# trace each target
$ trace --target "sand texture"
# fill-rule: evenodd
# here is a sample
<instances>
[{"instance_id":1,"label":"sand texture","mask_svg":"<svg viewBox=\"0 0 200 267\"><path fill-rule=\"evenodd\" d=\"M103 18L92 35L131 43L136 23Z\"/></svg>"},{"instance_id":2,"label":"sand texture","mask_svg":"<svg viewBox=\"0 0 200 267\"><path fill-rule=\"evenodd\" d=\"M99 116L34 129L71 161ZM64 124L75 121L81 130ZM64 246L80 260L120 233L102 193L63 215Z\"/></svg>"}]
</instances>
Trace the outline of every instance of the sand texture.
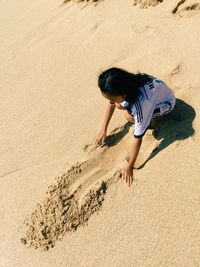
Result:
<instances>
[{"instance_id":1,"label":"sand texture","mask_svg":"<svg viewBox=\"0 0 200 267\"><path fill-rule=\"evenodd\" d=\"M80 225L84 225L93 213L100 210L109 182L109 180L105 181L97 182L98 178L102 178L104 172L99 168L100 160L95 159L72 166L68 172L57 178L56 183L51 185L46 193L47 196L43 202L38 204L36 209L26 221L25 224L26 229L25 237L21 239L21 242L29 247L36 248L40 248L47 250L54 247L55 243L59 238L63 237L66 232L75 231Z\"/></svg>"},{"instance_id":2,"label":"sand texture","mask_svg":"<svg viewBox=\"0 0 200 267\"><path fill-rule=\"evenodd\" d=\"M200 0L188 0L103 0L99 1L89 0L48 0L22 1L1 0L0 5L0 78L1 82L0 97L0 122L1 126L0 143L0 267L114 267L200 266L200 164L200 123L198 118L200 107L200 55L199 51L200 37ZM134 168L134 182L130 188L121 177L121 170L126 166L133 139L134 124L125 120L123 110L116 109L109 125L105 142L99 146L94 145L95 138L101 129L108 101L102 97L97 84L98 74L110 67L120 67L132 72L140 71L158 77L171 87L176 97L176 104L173 112L156 121L146 133Z\"/></svg>"},{"instance_id":3,"label":"sand texture","mask_svg":"<svg viewBox=\"0 0 200 267\"><path fill-rule=\"evenodd\" d=\"M141 8L145 8L149 6L155 6L164 1L162 0L135 0L134 2L134 6L135 5L139 4Z\"/></svg>"}]
</instances>

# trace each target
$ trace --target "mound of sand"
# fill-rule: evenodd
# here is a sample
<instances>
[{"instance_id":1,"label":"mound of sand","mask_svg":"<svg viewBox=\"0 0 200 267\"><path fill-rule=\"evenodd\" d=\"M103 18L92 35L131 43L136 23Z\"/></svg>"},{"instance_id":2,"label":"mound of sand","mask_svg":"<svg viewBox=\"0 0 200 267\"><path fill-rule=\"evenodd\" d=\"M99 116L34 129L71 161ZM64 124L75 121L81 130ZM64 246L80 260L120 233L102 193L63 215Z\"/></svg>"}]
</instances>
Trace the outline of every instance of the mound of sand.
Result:
<instances>
[{"instance_id":1,"label":"mound of sand","mask_svg":"<svg viewBox=\"0 0 200 267\"><path fill-rule=\"evenodd\" d=\"M89 192L82 196L81 195L84 185L80 184L72 193L71 190L73 183L82 177L86 171L86 167L88 166L88 162L80 164L78 163L72 167L67 173L57 178L55 184L51 185L46 193L46 197L43 202L39 203L36 208L32 213L30 217L25 220L25 236L20 240L23 244L36 249L39 248L46 250L50 248L54 247L56 241L62 238L65 233L69 231L75 231L80 225L84 225L92 214L100 210L108 184L108 181L97 182L92 188L89 188ZM92 176L97 178L97 173L96 171L91 175L88 174L88 179L92 179ZM94 167L95 162L93 161L90 165Z\"/></svg>"},{"instance_id":2,"label":"mound of sand","mask_svg":"<svg viewBox=\"0 0 200 267\"><path fill-rule=\"evenodd\" d=\"M28 247L37 249L40 248L44 250L54 247L57 240L61 240L65 233L77 230L78 227L85 224L93 213L100 210L105 197L106 192L110 184L117 181L120 177L119 171L113 164L113 155L117 156L116 148L112 147L116 143L127 133L132 123L127 123L125 126L119 127L113 130L107 138L105 143L100 148L89 145L86 145L84 149L87 154L87 160L81 163L76 163L64 174L56 178L56 182L49 187L46 196L42 202L38 204L36 208L32 213L29 218L26 219L23 226L24 232L21 242ZM122 147L126 140L121 143Z\"/></svg>"}]
</instances>

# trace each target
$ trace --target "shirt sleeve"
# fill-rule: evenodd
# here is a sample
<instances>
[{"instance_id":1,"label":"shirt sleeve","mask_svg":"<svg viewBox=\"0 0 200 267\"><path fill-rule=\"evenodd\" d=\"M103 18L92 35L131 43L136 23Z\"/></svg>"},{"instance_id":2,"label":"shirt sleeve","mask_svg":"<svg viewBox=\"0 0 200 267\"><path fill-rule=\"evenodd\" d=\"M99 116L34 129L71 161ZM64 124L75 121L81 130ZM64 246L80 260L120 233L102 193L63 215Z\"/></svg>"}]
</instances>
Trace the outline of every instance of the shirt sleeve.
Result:
<instances>
[{"instance_id":1,"label":"shirt sleeve","mask_svg":"<svg viewBox=\"0 0 200 267\"><path fill-rule=\"evenodd\" d=\"M125 108L125 106L128 104L126 103L128 102L124 101L120 103L121 106Z\"/></svg>"},{"instance_id":2,"label":"shirt sleeve","mask_svg":"<svg viewBox=\"0 0 200 267\"><path fill-rule=\"evenodd\" d=\"M139 137L137 138L144 136L144 135L150 124L150 120L151 121L154 109L154 105L149 101L147 101L143 104L142 108L139 101L138 100L135 104L135 110L134 114L135 124L134 133L133 133L136 138Z\"/></svg>"}]
</instances>

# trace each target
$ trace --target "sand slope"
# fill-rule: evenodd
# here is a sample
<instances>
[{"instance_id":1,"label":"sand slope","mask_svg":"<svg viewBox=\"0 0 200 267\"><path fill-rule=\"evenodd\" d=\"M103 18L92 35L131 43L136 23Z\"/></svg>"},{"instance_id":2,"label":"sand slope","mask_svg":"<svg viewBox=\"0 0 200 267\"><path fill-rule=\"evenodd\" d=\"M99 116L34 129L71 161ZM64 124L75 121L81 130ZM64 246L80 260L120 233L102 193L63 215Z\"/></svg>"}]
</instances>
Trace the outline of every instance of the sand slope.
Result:
<instances>
[{"instance_id":1,"label":"sand slope","mask_svg":"<svg viewBox=\"0 0 200 267\"><path fill-rule=\"evenodd\" d=\"M1 25L0 60L1 97L0 114L1 129L0 142L0 202L1 221L0 226L0 266L45 266L200 266L200 247L199 170L199 130L200 126L198 118L200 93L199 66L200 20L199 1L186 0L150 1L133 1L105 0L98 3L91 1L70 1L64 4L57 0L28 2L24 1L17 2L1 0L0 5L0 21ZM156 126L155 130L149 130L146 135L136 165L134 185L130 188L120 179L119 169L124 166L131 144L133 125L126 124L122 112L116 111L110 124L107 146L94 148L92 144L96 135L100 129L107 102L101 97L97 84L97 76L102 70L112 66L122 67L130 71L141 71L160 77L173 89L178 100L175 111Z\"/></svg>"}]
</instances>

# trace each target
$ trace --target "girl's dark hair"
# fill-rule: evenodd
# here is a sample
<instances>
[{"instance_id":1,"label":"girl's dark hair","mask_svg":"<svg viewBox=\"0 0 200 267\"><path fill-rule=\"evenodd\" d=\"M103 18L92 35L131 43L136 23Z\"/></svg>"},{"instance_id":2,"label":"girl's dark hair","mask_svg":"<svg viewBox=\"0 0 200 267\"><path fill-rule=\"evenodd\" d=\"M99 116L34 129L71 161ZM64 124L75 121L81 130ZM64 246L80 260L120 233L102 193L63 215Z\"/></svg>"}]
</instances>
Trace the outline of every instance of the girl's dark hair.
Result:
<instances>
[{"instance_id":1,"label":"girl's dark hair","mask_svg":"<svg viewBox=\"0 0 200 267\"><path fill-rule=\"evenodd\" d=\"M128 72L125 70L118 68L114 67L109 69L108 69L103 72L99 75L98 84L102 92L110 96L118 96L127 95L126 100L132 102L130 101L134 102L139 95L140 93L139 87L140 87L146 83L151 82L152 78L148 75L144 73L139 73L135 74Z\"/></svg>"}]
</instances>

